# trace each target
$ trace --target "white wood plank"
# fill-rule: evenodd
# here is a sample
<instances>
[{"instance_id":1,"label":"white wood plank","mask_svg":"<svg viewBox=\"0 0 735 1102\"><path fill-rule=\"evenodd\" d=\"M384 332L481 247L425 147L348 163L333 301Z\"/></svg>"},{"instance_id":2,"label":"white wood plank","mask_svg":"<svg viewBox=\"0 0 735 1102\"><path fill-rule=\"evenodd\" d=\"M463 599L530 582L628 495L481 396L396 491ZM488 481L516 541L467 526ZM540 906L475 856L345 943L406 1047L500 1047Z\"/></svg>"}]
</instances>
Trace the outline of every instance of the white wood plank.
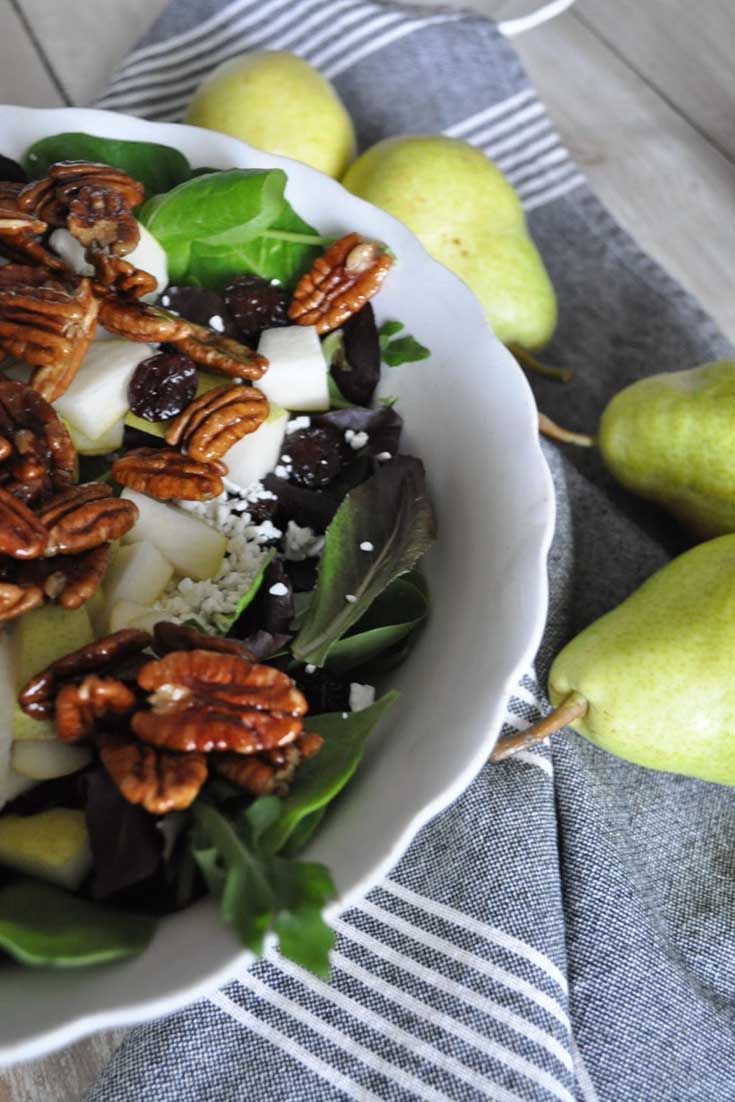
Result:
<instances>
[{"instance_id":1,"label":"white wood plank","mask_svg":"<svg viewBox=\"0 0 735 1102\"><path fill-rule=\"evenodd\" d=\"M696 295L729 336L735 338L735 220L733 216L733 170L727 159L666 103L571 13L515 39L514 44L573 156L586 173L594 190L626 229L686 287Z\"/></svg>"},{"instance_id":2,"label":"white wood plank","mask_svg":"<svg viewBox=\"0 0 735 1102\"><path fill-rule=\"evenodd\" d=\"M646 18L640 19L641 0L578 0L575 10L576 16L617 52L648 82L731 158L735 156L735 81L732 58L735 41L735 7L730 0L645 0Z\"/></svg>"},{"instance_id":3,"label":"white wood plank","mask_svg":"<svg viewBox=\"0 0 735 1102\"><path fill-rule=\"evenodd\" d=\"M78 1102L124 1038L126 1030L118 1030L102 1033L71 1046L45 1058L0 1071L0 1102Z\"/></svg>"},{"instance_id":4,"label":"white wood plank","mask_svg":"<svg viewBox=\"0 0 735 1102\"><path fill-rule=\"evenodd\" d=\"M167 4L168 0L50 0L19 0L36 36L51 60L73 104L84 105L93 102L101 93L116 66L146 32Z\"/></svg>"},{"instance_id":5,"label":"white wood plank","mask_svg":"<svg viewBox=\"0 0 735 1102\"><path fill-rule=\"evenodd\" d=\"M54 107L64 105L64 100L46 70L33 44L9 0L0 0L0 26L2 30L0 37L0 102L39 107Z\"/></svg>"}]
</instances>

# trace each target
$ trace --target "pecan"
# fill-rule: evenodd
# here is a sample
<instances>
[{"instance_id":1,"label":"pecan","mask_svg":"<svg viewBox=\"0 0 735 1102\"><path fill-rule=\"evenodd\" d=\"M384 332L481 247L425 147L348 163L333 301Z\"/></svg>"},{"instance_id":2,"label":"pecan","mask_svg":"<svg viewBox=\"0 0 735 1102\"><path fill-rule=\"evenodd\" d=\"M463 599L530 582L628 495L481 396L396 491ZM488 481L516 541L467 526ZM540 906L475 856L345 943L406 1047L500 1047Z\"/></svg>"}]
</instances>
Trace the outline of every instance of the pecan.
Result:
<instances>
[{"instance_id":1,"label":"pecan","mask_svg":"<svg viewBox=\"0 0 735 1102\"><path fill-rule=\"evenodd\" d=\"M118 738L106 741L99 752L102 763L121 793L130 803L142 805L150 814L159 815L189 807L198 794L208 774L205 754L195 752L179 754L157 749L133 739Z\"/></svg>"},{"instance_id":2,"label":"pecan","mask_svg":"<svg viewBox=\"0 0 735 1102\"><path fill-rule=\"evenodd\" d=\"M189 322L189 333L171 340L178 350L189 356L196 364L213 372L235 378L246 378L252 381L260 378L264 373L268 365L268 360L240 342L224 336L209 328Z\"/></svg>"},{"instance_id":3,"label":"pecan","mask_svg":"<svg viewBox=\"0 0 735 1102\"><path fill-rule=\"evenodd\" d=\"M33 585L24 587L8 581L0 581L0 622L14 619L23 615L34 608L38 607L44 603L44 593L40 587Z\"/></svg>"},{"instance_id":4,"label":"pecan","mask_svg":"<svg viewBox=\"0 0 735 1102\"><path fill-rule=\"evenodd\" d=\"M0 483L19 500L29 503L71 483L74 473L76 454L67 429L51 405L28 385L6 379L0 381L0 438L4 442L0 462Z\"/></svg>"},{"instance_id":5,"label":"pecan","mask_svg":"<svg viewBox=\"0 0 735 1102\"><path fill-rule=\"evenodd\" d=\"M43 553L48 541L49 534L45 526L24 503L18 500L5 489L0 488L0 553L19 559L31 559L39 557Z\"/></svg>"},{"instance_id":6,"label":"pecan","mask_svg":"<svg viewBox=\"0 0 735 1102\"><path fill-rule=\"evenodd\" d=\"M241 438L255 431L266 418L269 408L268 400L256 387L236 385L216 387L195 398L171 423L165 434L167 443L180 446L193 458L204 462L220 458Z\"/></svg>"},{"instance_id":7,"label":"pecan","mask_svg":"<svg viewBox=\"0 0 735 1102\"><path fill-rule=\"evenodd\" d=\"M0 288L0 351L24 360L35 367L31 382L32 387L50 402L65 392L76 373L94 333L99 303L92 293L90 280L82 278L74 290L57 283L48 283L38 287L24 286L12 289Z\"/></svg>"},{"instance_id":8,"label":"pecan","mask_svg":"<svg viewBox=\"0 0 735 1102\"><path fill-rule=\"evenodd\" d=\"M111 289L117 294L128 300L137 300L157 289L156 277L136 267L131 263L116 255L112 255L103 249L93 246L86 251L86 257L93 266L97 283L96 290L102 295L107 295Z\"/></svg>"},{"instance_id":9,"label":"pecan","mask_svg":"<svg viewBox=\"0 0 735 1102\"><path fill-rule=\"evenodd\" d=\"M377 293L392 264L392 257L375 242L366 241L356 233L350 233L334 243L314 264L310 272L304 275L297 284L289 310L289 319L301 325L314 325L318 333L323 334L338 327L359 310Z\"/></svg>"},{"instance_id":10,"label":"pecan","mask_svg":"<svg viewBox=\"0 0 735 1102\"><path fill-rule=\"evenodd\" d=\"M45 551L46 556L65 555L74 555L119 538L131 529L137 520L138 510L133 502L113 496L111 487L99 482L70 487L55 496L44 506L39 515L39 520L48 528L48 541Z\"/></svg>"},{"instance_id":11,"label":"pecan","mask_svg":"<svg viewBox=\"0 0 735 1102\"><path fill-rule=\"evenodd\" d=\"M157 746L186 751L230 750L240 753L253 753L286 745L294 740L302 731L302 716L307 710L306 700L287 675L272 667L254 664L238 656L194 649L187 652L176 652L145 664L138 673L138 685L149 694L150 711L136 711L130 724L140 738Z\"/></svg>"},{"instance_id":12,"label":"pecan","mask_svg":"<svg viewBox=\"0 0 735 1102\"><path fill-rule=\"evenodd\" d=\"M130 210L140 204L144 197L144 188L121 169L91 162L73 161L63 161L52 164L46 177L39 181L35 181L23 187L17 198L19 209L33 213L51 225L64 226L70 205L84 187L109 190L116 193L125 209Z\"/></svg>"},{"instance_id":13,"label":"pecan","mask_svg":"<svg viewBox=\"0 0 735 1102\"><path fill-rule=\"evenodd\" d=\"M234 784L255 796L272 794L284 798L288 793L289 787L296 770L302 761L317 754L323 743L322 737L315 733L304 732L296 741L285 747L252 755L229 753L218 754L213 757L213 766L216 772Z\"/></svg>"},{"instance_id":14,"label":"pecan","mask_svg":"<svg viewBox=\"0 0 735 1102\"><path fill-rule=\"evenodd\" d=\"M111 550L109 542L77 555L60 555L49 558L37 559L20 567L17 579L20 583L40 586L46 597L69 611L78 608L92 597L99 587L109 565Z\"/></svg>"},{"instance_id":15,"label":"pecan","mask_svg":"<svg viewBox=\"0 0 735 1102\"><path fill-rule=\"evenodd\" d=\"M207 463L185 456L181 452L166 448L139 448L131 451L113 463L112 474L118 483L162 500L178 499L187 500L207 500L219 496L223 491L222 475L227 474L227 468L218 461Z\"/></svg>"},{"instance_id":16,"label":"pecan","mask_svg":"<svg viewBox=\"0 0 735 1102\"><path fill-rule=\"evenodd\" d=\"M189 334L191 327L189 322L157 307L139 302L108 297L100 302L99 319L103 326L114 334L125 337L129 340L154 343L172 343Z\"/></svg>"},{"instance_id":17,"label":"pecan","mask_svg":"<svg viewBox=\"0 0 735 1102\"><path fill-rule=\"evenodd\" d=\"M46 223L32 214L6 207L0 197L0 250L13 260L24 262L32 261L45 267L60 270L66 269L63 261L45 247L39 238L46 230Z\"/></svg>"},{"instance_id":18,"label":"pecan","mask_svg":"<svg viewBox=\"0 0 735 1102\"><path fill-rule=\"evenodd\" d=\"M238 655L252 662L255 658L245 645L236 639L215 635L206 635L190 626L166 621L160 621L154 625L153 634L154 641L153 646L156 653L162 656L173 651L206 650L214 652Z\"/></svg>"},{"instance_id":19,"label":"pecan","mask_svg":"<svg viewBox=\"0 0 735 1102\"><path fill-rule=\"evenodd\" d=\"M63 685L56 698L55 704L54 721L57 734L67 742L77 742L92 735L97 721L105 718L128 715L133 709L136 702L135 694L121 681L111 677L100 677L95 674L88 674L81 682Z\"/></svg>"},{"instance_id":20,"label":"pecan","mask_svg":"<svg viewBox=\"0 0 735 1102\"><path fill-rule=\"evenodd\" d=\"M89 673L102 671L118 665L151 645L151 636L146 632L130 628L126 628L100 639L57 660L35 675L24 687L19 694L18 700L23 711L34 718L49 719L53 713L53 701L59 683Z\"/></svg>"},{"instance_id":21,"label":"pecan","mask_svg":"<svg viewBox=\"0 0 735 1102\"><path fill-rule=\"evenodd\" d=\"M123 256L132 251L139 242L140 235L137 221L129 212L119 192L86 184L78 190L70 202L66 225L69 233L87 248L91 246L104 247L117 256Z\"/></svg>"}]
</instances>

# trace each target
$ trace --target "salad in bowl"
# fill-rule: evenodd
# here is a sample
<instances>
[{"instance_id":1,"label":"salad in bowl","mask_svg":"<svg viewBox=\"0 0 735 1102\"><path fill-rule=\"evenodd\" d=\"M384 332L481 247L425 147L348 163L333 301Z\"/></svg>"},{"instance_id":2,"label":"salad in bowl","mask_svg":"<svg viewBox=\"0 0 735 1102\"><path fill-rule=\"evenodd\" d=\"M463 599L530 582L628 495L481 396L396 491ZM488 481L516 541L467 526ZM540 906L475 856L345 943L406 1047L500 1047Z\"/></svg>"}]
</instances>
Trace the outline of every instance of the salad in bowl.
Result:
<instances>
[{"instance_id":1,"label":"salad in bowl","mask_svg":"<svg viewBox=\"0 0 735 1102\"><path fill-rule=\"evenodd\" d=\"M3 514L0 652L0 957L4 996L0 1059L28 1058L91 1030L168 1012L222 981L271 941L305 968L326 975L333 912L351 903L395 863L421 825L459 794L483 765L501 728L507 696L538 645L546 608L545 558L553 521L552 487L538 445L535 407L521 370L490 331L471 292L428 256L406 228L315 171L212 132L91 111L2 108L0 112L0 475Z\"/></svg>"}]
</instances>

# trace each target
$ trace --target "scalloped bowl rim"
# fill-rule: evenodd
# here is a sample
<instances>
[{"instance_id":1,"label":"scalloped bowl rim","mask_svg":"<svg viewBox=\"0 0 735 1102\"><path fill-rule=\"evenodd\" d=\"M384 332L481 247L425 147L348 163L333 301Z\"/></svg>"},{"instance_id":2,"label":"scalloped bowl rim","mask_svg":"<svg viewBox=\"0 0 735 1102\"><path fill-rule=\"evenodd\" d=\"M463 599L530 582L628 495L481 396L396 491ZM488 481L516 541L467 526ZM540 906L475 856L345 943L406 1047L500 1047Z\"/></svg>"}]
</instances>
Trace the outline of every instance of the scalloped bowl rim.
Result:
<instances>
[{"instance_id":1,"label":"scalloped bowl rim","mask_svg":"<svg viewBox=\"0 0 735 1102\"><path fill-rule=\"evenodd\" d=\"M437 288L436 307L423 319L408 284L395 290L401 318L415 316L415 335L424 340L423 327L460 321L466 331L451 341L478 380L465 385L491 420L497 391L486 386L487 375L502 392L502 413L492 426L496 437L512 430L513 456L506 456L510 439L496 460L505 477L497 478L488 508L506 493L506 485L519 475L528 496L502 504L519 528L495 536L507 557L500 563L483 558L474 546L467 549L472 560L463 579L487 581L494 595L486 610L506 614L505 631L515 634L507 654L499 655L492 676L469 649L466 689L464 664L453 667L453 685L461 680L463 691L488 697L461 729L472 732L472 745L446 761L455 770L432 782L430 761L403 775L424 785L424 795L412 806L399 785L388 810L396 816L396 797L402 801L400 819L371 856L362 852L367 807L365 784L352 797L348 788L333 819L348 826L351 814L357 825L347 842L326 821L326 839L318 837L308 856L337 862L339 899L327 912L334 915L358 899L398 861L422 826L459 796L479 772L497 738L512 689L533 660L542 635L548 600L546 560L554 528L554 498L551 478L538 441L536 407L524 374L490 329L477 300L458 278L432 259L409 230L395 219L346 191L339 183L298 162L263 153L234 138L182 124L151 122L115 113L82 108L41 109L0 106L0 149L16 158L37 137L71 130L160 142L178 147L194 161L221 167L282 167L288 174L287 194L298 211L326 233L355 229L389 242L400 261L376 303L378 310L390 284L418 270L422 286ZM26 997L37 1006L36 1021L17 1024L15 1012L4 1020L0 1042L0 1064L35 1058L94 1031L134 1023L171 1012L215 989L253 960L217 922L214 903L205 901L160 923L168 933L163 947L161 928L142 957L89 970L25 970L8 965L3 977L4 1005L18 1007ZM432 448L444 425L415 372L441 374L454 360L451 342L442 346L441 330L430 360L390 374L391 387L417 414L406 416L406 434L418 428L418 414L433 427ZM429 458L426 469L439 515L439 543L428 556L427 567L434 588L433 570L441 593L453 587L441 580L442 516L458 499L445 492ZM142 990L161 953L196 955L187 934L207 932L205 957L182 975L165 963L159 970L156 992ZM417 675L418 664L444 657L437 644L437 607L407 666L409 674L397 677L415 689L426 685ZM485 626L473 608L489 601L484 590L466 607L464 620L454 626L477 649ZM403 694L401 714L412 746L385 749L385 729L398 722L390 717L380 727L381 754L407 753L421 746L404 706L410 691ZM457 473L455 449L447 443L439 453L448 469L469 481L478 477L473 453ZM377 753L366 755L365 766L382 792L392 783ZM470 411L467 439L484 442L478 412ZM361 863L362 873L351 880L343 871ZM446 693L439 693L431 712L441 711ZM520 626L505 605L522 610ZM443 747L440 741L433 747L439 768ZM471 512L465 514L470 532L475 521ZM457 537L451 525L445 538L451 542ZM453 376L461 390L465 379ZM8 991L7 976L16 993Z\"/></svg>"}]
</instances>

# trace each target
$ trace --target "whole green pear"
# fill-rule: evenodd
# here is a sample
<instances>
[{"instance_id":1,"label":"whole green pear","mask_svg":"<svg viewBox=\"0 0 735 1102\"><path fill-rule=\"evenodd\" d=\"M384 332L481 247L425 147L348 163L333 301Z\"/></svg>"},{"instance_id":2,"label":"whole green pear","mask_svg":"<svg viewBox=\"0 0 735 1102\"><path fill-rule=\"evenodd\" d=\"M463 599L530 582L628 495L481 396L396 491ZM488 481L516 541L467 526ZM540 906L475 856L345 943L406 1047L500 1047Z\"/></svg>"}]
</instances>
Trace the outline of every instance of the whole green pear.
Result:
<instances>
[{"instance_id":1,"label":"whole green pear","mask_svg":"<svg viewBox=\"0 0 735 1102\"><path fill-rule=\"evenodd\" d=\"M500 743L492 757L496 761L567 725L604 750L629 761L653 769L677 773L725 785L735 785L735 678L732 671L735 652L735 535L727 535L699 545L666 565L616 608L585 629L558 654L551 668L548 689L556 711L529 731Z\"/></svg>"},{"instance_id":2,"label":"whole green pear","mask_svg":"<svg viewBox=\"0 0 735 1102\"><path fill-rule=\"evenodd\" d=\"M185 122L236 137L262 150L296 159L336 178L341 176L355 152L354 130L349 114L332 86L319 72L298 56L284 51L257 51L228 60L212 71L198 88L187 110Z\"/></svg>"},{"instance_id":3,"label":"whole green pear","mask_svg":"<svg viewBox=\"0 0 735 1102\"><path fill-rule=\"evenodd\" d=\"M554 291L537 249L529 236L520 200L498 168L483 153L464 142L440 136L420 137L391 137L370 148L351 165L342 182L350 191L395 216L413 231L430 254L465 281L478 298L498 338L505 343L515 343L529 349L539 348L549 340L556 326L557 310Z\"/></svg>"},{"instance_id":4,"label":"whole green pear","mask_svg":"<svg viewBox=\"0 0 735 1102\"><path fill-rule=\"evenodd\" d=\"M597 444L606 466L620 483L635 494L661 504L703 539L735 531L735 360L722 360L679 372L659 374L638 381L619 392L606 407L598 428Z\"/></svg>"}]
</instances>

